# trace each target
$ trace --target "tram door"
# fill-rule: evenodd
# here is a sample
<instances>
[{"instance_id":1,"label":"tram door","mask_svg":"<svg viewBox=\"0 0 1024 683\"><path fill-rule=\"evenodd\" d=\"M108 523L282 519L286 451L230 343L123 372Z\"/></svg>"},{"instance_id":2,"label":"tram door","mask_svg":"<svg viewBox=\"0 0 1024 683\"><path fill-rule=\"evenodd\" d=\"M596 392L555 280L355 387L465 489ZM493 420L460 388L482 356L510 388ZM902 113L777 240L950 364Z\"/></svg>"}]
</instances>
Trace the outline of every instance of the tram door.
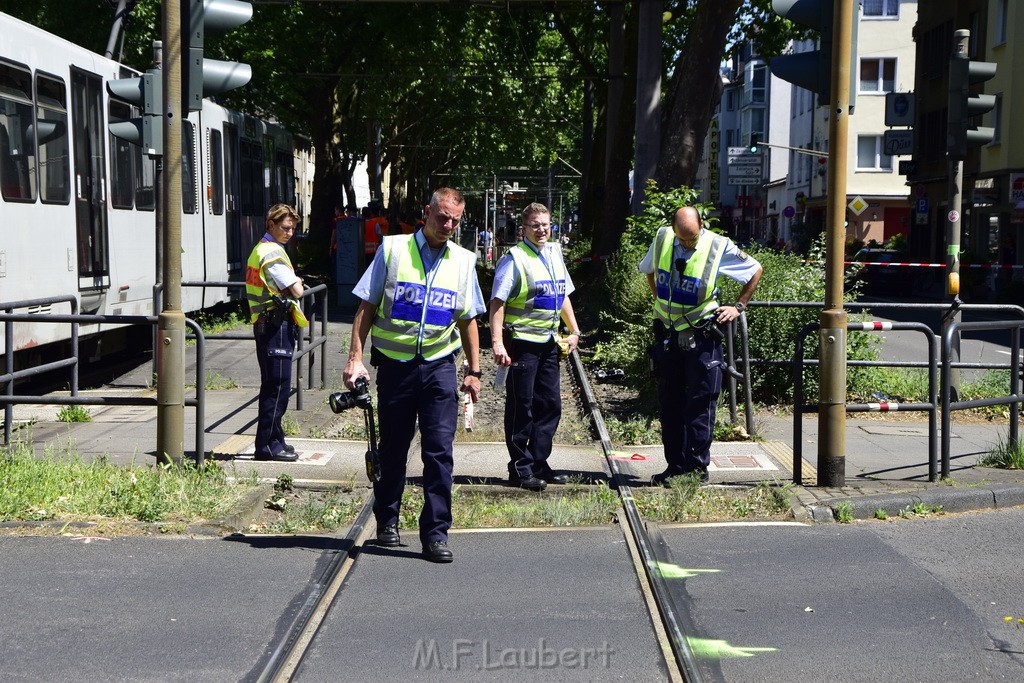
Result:
<instances>
[{"instance_id":1,"label":"tram door","mask_svg":"<svg viewBox=\"0 0 1024 683\"><path fill-rule=\"evenodd\" d=\"M104 170L106 166L103 135L107 128L102 117L102 102L103 86L101 77L76 69L72 69L72 120L74 147L73 151L79 286L82 296L82 311L98 308L101 293L109 287L109 258L106 202L106 184ZM86 295L89 291L94 294L93 301Z\"/></svg>"},{"instance_id":2,"label":"tram door","mask_svg":"<svg viewBox=\"0 0 1024 683\"><path fill-rule=\"evenodd\" d=\"M227 196L225 208L225 221L228 267L228 272L241 270L243 256L240 241L241 228L240 215L239 141L237 125L229 124L224 124L224 190Z\"/></svg>"}]
</instances>

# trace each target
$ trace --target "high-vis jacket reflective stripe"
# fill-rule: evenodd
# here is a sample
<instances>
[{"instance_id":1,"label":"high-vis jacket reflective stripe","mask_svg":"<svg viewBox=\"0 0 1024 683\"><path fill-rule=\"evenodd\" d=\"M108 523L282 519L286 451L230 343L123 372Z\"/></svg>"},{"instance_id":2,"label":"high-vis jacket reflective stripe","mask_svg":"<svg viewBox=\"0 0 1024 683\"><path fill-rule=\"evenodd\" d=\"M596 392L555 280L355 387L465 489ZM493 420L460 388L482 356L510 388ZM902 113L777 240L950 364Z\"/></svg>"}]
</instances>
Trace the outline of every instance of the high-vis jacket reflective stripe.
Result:
<instances>
[{"instance_id":1,"label":"high-vis jacket reflective stripe","mask_svg":"<svg viewBox=\"0 0 1024 683\"><path fill-rule=\"evenodd\" d=\"M247 262L246 275L246 296L250 310L250 322L255 323L259 315L274 308L271 296L280 293L272 279L268 282L263 279L263 268L275 262L281 261L293 269L290 259L282 246L277 242L260 240L252 251Z\"/></svg>"},{"instance_id":2,"label":"high-vis jacket reflective stripe","mask_svg":"<svg viewBox=\"0 0 1024 683\"><path fill-rule=\"evenodd\" d=\"M718 307L717 294L715 287L721 262L728 239L708 230L702 231L693 254L686 263L682 276L673 284L672 272L677 270L674 255L675 234L672 228L667 226L660 229L655 238L656 282L657 295L654 306L655 315L668 329L683 330L705 317Z\"/></svg>"},{"instance_id":3,"label":"high-vis jacket reflective stripe","mask_svg":"<svg viewBox=\"0 0 1024 683\"><path fill-rule=\"evenodd\" d=\"M550 260L547 265L534 249L521 242L508 250L519 276L519 289L505 304L505 321L511 325L513 338L538 343L545 343L557 334L561 309L565 299L566 283L566 270L561 251L557 246L544 250L544 258Z\"/></svg>"},{"instance_id":4,"label":"high-vis jacket reflective stripe","mask_svg":"<svg viewBox=\"0 0 1024 683\"><path fill-rule=\"evenodd\" d=\"M472 253L448 241L439 262L428 276L414 235L394 235L383 239L385 264L387 271L382 302L371 326L372 346L391 358L402 361L412 360L418 355L428 362L456 352L462 342L456 323L469 309L471 302L471 274L476 262Z\"/></svg>"}]
</instances>

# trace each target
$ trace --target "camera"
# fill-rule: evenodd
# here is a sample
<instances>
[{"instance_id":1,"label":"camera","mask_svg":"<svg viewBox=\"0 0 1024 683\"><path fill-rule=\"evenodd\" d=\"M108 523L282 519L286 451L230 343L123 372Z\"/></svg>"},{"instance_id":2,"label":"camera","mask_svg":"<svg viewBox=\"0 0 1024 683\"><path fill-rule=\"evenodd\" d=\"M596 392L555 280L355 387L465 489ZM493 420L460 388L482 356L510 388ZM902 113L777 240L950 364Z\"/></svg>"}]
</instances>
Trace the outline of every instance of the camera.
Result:
<instances>
[{"instance_id":1,"label":"camera","mask_svg":"<svg viewBox=\"0 0 1024 683\"><path fill-rule=\"evenodd\" d=\"M329 396L329 402L331 409L334 413L340 413L344 411L357 406L364 409L371 408L371 397L369 391L369 383L365 377L358 377L355 382L355 389L348 392L340 392L334 393Z\"/></svg>"}]
</instances>

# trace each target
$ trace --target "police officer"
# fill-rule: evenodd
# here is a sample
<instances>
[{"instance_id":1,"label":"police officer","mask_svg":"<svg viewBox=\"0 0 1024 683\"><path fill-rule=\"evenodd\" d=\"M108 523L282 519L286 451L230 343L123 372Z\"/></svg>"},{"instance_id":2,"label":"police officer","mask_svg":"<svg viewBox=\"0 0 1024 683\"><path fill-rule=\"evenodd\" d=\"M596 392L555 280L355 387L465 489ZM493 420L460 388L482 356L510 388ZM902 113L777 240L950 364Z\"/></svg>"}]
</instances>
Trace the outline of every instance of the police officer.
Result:
<instances>
[{"instance_id":1,"label":"police officer","mask_svg":"<svg viewBox=\"0 0 1024 683\"><path fill-rule=\"evenodd\" d=\"M282 421L290 395L291 370L297 332L297 322L304 322L295 300L303 295L303 282L296 274L284 246L294 233L299 217L293 208L285 204L276 204L268 210L266 217L267 232L250 253L246 271L246 290L261 376L255 449L255 459L291 462L297 459L294 448L285 442Z\"/></svg>"},{"instance_id":2,"label":"police officer","mask_svg":"<svg viewBox=\"0 0 1024 683\"><path fill-rule=\"evenodd\" d=\"M653 477L652 484L669 486L669 478L683 474L694 473L707 483L717 397L721 390L723 357L721 338L715 325L727 323L738 318L751 298L763 271L759 263L740 249L728 238L704 229L696 208L685 206L674 213L672 225L660 228L638 269L646 275L655 300L655 344L650 350L657 382L663 443L668 468ZM721 305L717 298L716 280L721 273L743 284L736 303Z\"/></svg>"},{"instance_id":3,"label":"police officer","mask_svg":"<svg viewBox=\"0 0 1024 683\"><path fill-rule=\"evenodd\" d=\"M447 544L451 515L453 445L459 405L455 359L461 347L466 352L468 368L459 388L477 401L480 389L479 340L475 317L486 310L475 272L475 254L449 241L459 225L466 204L462 194L450 188L437 189L425 210L425 226L414 234L386 236L373 261L352 292L362 300L354 318L349 357L343 375L346 386L354 388L357 377L369 377L361 359L367 334L372 338L371 364L375 365L380 425L381 480L374 485L377 544L393 548L401 543L398 528L400 502L405 484L408 452L419 417L423 471L424 504L419 519L419 533L425 559L436 562L452 562L453 555Z\"/></svg>"},{"instance_id":4,"label":"police officer","mask_svg":"<svg viewBox=\"0 0 1024 683\"><path fill-rule=\"evenodd\" d=\"M507 383L504 422L506 443L510 457L508 465L510 484L531 490L542 491L547 483L564 484L566 476L555 473L547 462L552 449L552 440L560 419L561 409L558 334L560 319L565 321L570 333L566 340L568 352L575 349L579 341L578 327L569 296L574 288L557 243L549 243L552 228L548 209L540 203L532 203L523 210L523 239L498 261L496 268L489 310L493 354L497 366L510 367Z\"/></svg>"}]
</instances>

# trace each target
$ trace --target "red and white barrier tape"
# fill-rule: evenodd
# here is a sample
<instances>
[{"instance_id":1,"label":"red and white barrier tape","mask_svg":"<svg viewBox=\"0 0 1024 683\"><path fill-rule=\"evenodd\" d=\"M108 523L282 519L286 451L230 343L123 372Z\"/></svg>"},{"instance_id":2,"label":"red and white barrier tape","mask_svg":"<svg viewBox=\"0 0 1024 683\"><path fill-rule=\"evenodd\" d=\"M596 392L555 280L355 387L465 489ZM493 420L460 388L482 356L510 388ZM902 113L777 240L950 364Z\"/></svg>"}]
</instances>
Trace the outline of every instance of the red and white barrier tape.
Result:
<instances>
[{"instance_id":1,"label":"red and white barrier tape","mask_svg":"<svg viewBox=\"0 0 1024 683\"><path fill-rule=\"evenodd\" d=\"M868 331L872 331L891 330L893 323L891 322L875 321L865 321L867 322L848 323L848 327L855 330L858 329Z\"/></svg>"}]
</instances>

